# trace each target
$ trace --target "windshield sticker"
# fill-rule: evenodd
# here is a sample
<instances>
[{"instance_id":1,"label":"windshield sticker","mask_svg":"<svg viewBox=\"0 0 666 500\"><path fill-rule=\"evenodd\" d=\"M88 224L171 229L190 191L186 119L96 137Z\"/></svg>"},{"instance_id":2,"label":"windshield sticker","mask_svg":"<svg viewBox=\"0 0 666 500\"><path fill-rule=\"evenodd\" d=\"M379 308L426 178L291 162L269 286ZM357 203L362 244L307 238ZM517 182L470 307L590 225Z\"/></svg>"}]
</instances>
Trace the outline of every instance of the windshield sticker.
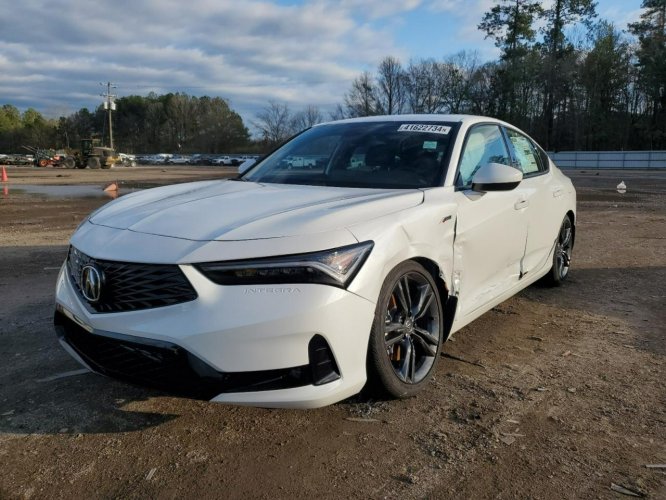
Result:
<instances>
[{"instance_id":1,"label":"windshield sticker","mask_svg":"<svg viewBox=\"0 0 666 500\"><path fill-rule=\"evenodd\" d=\"M423 149L428 150L436 150L437 148L437 141L424 141L423 144Z\"/></svg>"},{"instance_id":2,"label":"windshield sticker","mask_svg":"<svg viewBox=\"0 0 666 500\"><path fill-rule=\"evenodd\" d=\"M426 124L401 124L398 129L399 132L420 132L441 134L445 135L449 133L452 127L442 125Z\"/></svg>"}]
</instances>

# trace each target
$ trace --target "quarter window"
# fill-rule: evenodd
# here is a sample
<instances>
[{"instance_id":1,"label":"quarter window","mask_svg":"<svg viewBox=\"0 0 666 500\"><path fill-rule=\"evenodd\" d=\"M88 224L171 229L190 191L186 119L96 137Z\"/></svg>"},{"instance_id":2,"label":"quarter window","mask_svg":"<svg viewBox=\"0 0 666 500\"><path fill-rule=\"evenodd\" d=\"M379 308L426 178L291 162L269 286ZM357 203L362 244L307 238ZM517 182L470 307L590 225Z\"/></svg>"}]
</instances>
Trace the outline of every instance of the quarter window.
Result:
<instances>
[{"instance_id":1,"label":"quarter window","mask_svg":"<svg viewBox=\"0 0 666 500\"><path fill-rule=\"evenodd\" d=\"M504 139L501 133L500 128L496 125L480 125L473 128L468 135L464 146L459 165L458 174L456 180L456 186L461 187L470 187L473 176L480 167L489 163L498 163L511 166L511 162Z\"/></svg>"},{"instance_id":2,"label":"quarter window","mask_svg":"<svg viewBox=\"0 0 666 500\"><path fill-rule=\"evenodd\" d=\"M544 171L548 171L549 169L549 161L550 161L549 157L545 151L539 147L537 145L537 148L539 155L541 159L541 170Z\"/></svg>"}]
</instances>

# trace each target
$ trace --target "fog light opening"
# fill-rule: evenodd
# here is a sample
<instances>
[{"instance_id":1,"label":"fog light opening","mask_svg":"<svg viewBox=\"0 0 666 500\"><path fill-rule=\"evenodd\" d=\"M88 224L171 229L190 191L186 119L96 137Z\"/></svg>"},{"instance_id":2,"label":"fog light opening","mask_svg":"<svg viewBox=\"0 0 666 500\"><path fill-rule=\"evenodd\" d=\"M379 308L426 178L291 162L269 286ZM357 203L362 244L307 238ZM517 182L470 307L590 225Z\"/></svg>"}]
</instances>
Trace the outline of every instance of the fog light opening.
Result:
<instances>
[{"instance_id":1,"label":"fog light opening","mask_svg":"<svg viewBox=\"0 0 666 500\"><path fill-rule=\"evenodd\" d=\"M312 371L312 377L313 385L318 386L332 382L340 378L340 372L330 347L324 338L320 335L315 335L310 341L308 346L310 367Z\"/></svg>"}]
</instances>

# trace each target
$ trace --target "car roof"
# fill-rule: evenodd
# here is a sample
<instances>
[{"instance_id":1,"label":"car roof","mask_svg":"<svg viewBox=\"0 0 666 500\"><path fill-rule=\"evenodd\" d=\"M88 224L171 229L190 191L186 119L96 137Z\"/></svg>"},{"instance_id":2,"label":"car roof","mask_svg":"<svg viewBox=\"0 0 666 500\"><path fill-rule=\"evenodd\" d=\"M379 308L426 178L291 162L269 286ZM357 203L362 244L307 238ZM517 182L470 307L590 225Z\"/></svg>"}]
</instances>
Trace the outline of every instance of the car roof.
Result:
<instances>
[{"instance_id":1,"label":"car roof","mask_svg":"<svg viewBox=\"0 0 666 500\"><path fill-rule=\"evenodd\" d=\"M469 125L480 122L491 122L510 126L509 124L498 119L484 116L460 114L402 114L398 115L383 115L353 118L327 122L315 126L331 124L355 123L364 122L384 122L389 121L394 122L411 121L462 123L460 124Z\"/></svg>"}]
</instances>

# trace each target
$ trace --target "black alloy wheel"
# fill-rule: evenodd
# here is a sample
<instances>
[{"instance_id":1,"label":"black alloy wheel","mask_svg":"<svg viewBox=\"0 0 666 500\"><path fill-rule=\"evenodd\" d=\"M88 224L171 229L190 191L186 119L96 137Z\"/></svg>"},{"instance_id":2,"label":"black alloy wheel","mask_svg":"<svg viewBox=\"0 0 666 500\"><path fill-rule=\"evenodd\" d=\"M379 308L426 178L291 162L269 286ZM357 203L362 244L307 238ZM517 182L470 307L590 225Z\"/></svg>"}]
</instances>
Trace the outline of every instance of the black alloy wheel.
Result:
<instances>
[{"instance_id":1,"label":"black alloy wheel","mask_svg":"<svg viewBox=\"0 0 666 500\"><path fill-rule=\"evenodd\" d=\"M572 253L574 240L573 235L573 226L570 217L566 216L563 221L558 234L554 250L552 267L546 278L551 285L558 286L568 277L572 258Z\"/></svg>"},{"instance_id":2,"label":"black alloy wheel","mask_svg":"<svg viewBox=\"0 0 666 500\"><path fill-rule=\"evenodd\" d=\"M430 273L416 262L409 261L402 264L389 274L382 288L373 324L369 346L368 367L369 382L374 388L391 396L399 398L409 397L420 391L433 373L443 339L443 314L441 300L437 287Z\"/></svg>"}]
</instances>

